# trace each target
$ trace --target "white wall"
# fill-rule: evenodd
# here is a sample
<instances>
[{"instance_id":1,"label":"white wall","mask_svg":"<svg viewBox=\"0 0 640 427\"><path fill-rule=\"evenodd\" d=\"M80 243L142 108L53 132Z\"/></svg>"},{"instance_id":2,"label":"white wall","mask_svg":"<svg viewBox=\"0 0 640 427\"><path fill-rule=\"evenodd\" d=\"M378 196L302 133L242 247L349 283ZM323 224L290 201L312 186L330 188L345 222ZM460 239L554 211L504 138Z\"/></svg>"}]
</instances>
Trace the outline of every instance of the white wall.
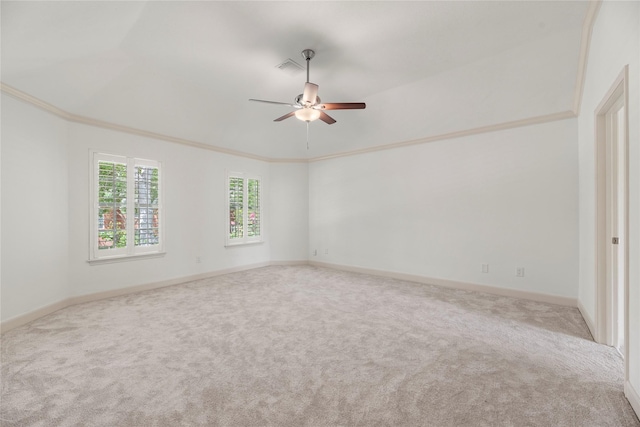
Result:
<instances>
[{"instance_id":1,"label":"white wall","mask_svg":"<svg viewBox=\"0 0 640 427\"><path fill-rule=\"evenodd\" d=\"M576 120L572 119L403 148L310 163L309 178L310 210L310 260L464 282L577 298L578 249L577 244L577 137ZM515 267L525 267L525 278L515 278ZM489 274L480 273L483 262L489 264Z\"/></svg>"},{"instance_id":2,"label":"white wall","mask_svg":"<svg viewBox=\"0 0 640 427\"><path fill-rule=\"evenodd\" d=\"M639 60L640 52L640 3L604 1L600 9L593 30L580 116L578 120L580 196L580 263L579 274L580 288L579 299L588 316L595 321L595 194L595 170L594 115L595 110L625 65L629 65L629 193L630 224L629 257L630 310L629 365L630 382L636 391L640 391L640 188L640 144L639 140L640 114Z\"/></svg>"},{"instance_id":3,"label":"white wall","mask_svg":"<svg viewBox=\"0 0 640 427\"><path fill-rule=\"evenodd\" d=\"M184 277L229 268L266 262L270 260L269 243L230 247L224 247L226 227L225 189L226 171L247 172L261 176L264 184L263 191L264 200L269 200L270 189L269 164L265 162L232 156L148 138L72 123L70 127L69 166L70 189L69 194L69 279L73 295L81 295ZM166 257L108 264L88 265L89 213L89 154L91 150L163 161L166 250ZM269 213L267 208L265 219L268 227ZM196 257L200 257L202 263L196 263Z\"/></svg>"},{"instance_id":4,"label":"white wall","mask_svg":"<svg viewBox=\"0 0 640 427\"><path fill-rule=\"evenodd\" d=\"M2 93L1 137L2 141L1 178L2 208L1 238L3 250L1 280L2 320L12 318L66 298L68 291L67 273L68 227L67 125L65 121L19 101Z\"/></svg>"},{"instance_id":5,"label":"white wall","mask_svg":"<svg viewBox=\"0 0 640 427\"><path fill-rule=\"evenodd\" d=\"M307 164L273 164L65 121L32 105L2 94L2 248L2 322L22 316L71 297L91 294L268 262L306 260L308 225ZM87 261L89 254L89 203L90 150L163 161L164 182L166 255L161 258L132 260L109 264L90 265ZM226 218L225 180L227 170L250 172L263 178L265 243L225 248Z\"/></svg>"},{"instance_id":6,"label":"white wall","mask_svg":"<svg viewBox=\"0 0 640 427\"><path fill-rule=\"evenodd\" d=\"M269 232L268 236L270 245L272 261L307 261L309 223L308 225L309 206L308 165L304 163L272 163L270 170L269 217Z\"/></svg>"}]
</instances>

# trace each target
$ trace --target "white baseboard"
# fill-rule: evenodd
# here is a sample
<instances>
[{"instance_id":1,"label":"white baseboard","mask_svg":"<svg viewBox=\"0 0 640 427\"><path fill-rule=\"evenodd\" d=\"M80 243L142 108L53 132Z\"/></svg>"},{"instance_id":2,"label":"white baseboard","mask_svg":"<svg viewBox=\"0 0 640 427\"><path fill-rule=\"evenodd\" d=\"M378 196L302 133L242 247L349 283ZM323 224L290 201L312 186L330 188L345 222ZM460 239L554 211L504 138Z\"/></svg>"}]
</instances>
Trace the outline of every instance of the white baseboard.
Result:
<instances>
[{"instance_id":1,"label":"white baseboard","mask_svg":"<svg viewBox=\"0 0 640 427\"><path fill-rule=\"evenodd\" d=\"M365 274L374 275L426 284L435 285L448 288L467 290L517 298L525 299L573 307L577 307L577 299L573 298L527 291L503 288L475 283L456 281L445 279L422 276L358 267L313 261L309 261L309 265L329 268Z\"/></svg>"},{"instance_id":2,"label":"white baseboard","mask_svg":"<svg viewBox=\"0 0 640 427\"><path fill-rule=\"evenodd\" d=\"M578 299L577 304L578 309L580 312L587 325L593 340L595 341L596 339L596 331L593 320L590 316L588 312L585 308L580 299Z\"/></svg>"},{"instance_id":3,"label":"white baseboard","mask_svg":"<svg viewBox=\"0 0 640 427\"><path fill-rule=\"evenodd\" d=\"M263 262L242 266L234 267L226 269L212 271L195 275L187 276L171 279L164 281L156 282L108 291L82 295L69 298L70 304L68 305L73 305L87 302L109 298L143 291L165 287L227 274L258 268L269 266L270 262Z\"/></svg>"},{"instance_id":4,"label":"white baseboard","mask_svg":"<svg viewBox=\"0 0 640 427\"><path fill-rule=\"evenodd\" d=\"M626 398L627 398L635 412L640 419L640 394L632 385L629 381L626 381L624 387L624 393Z\"/></svg>"},{"instance_id":5,"label":"white baseboard","mask_svg":"<svg viewBox=\"0 0 640 427\"><path fill-rule=\"evenodd\" d=\"M0 333L4 333L8 331L31 322L59 310L69 306L69 299L65 299L60 301L40 307L30 312L11 318L0 323Z\"/></svg>"},{"instance_id":6,"label":"white baseboard","mask_svg":"<svg viewBox=\"0 0 640 427\"><path fill-rule=\"evenodd\" d=\"M143 291L165 287L197 280L273 265L312 265L340 270L381 276L450 288L468 290L550 303L574 307L578 306L578 301L573 298L496 287L486 285L435 278L357 267L303 260L287 261L282 260L254 264L235 267L161 281L101 292L71 297L12 318L0 323L0 334L33 321L37 319L69 306ZM592 324L585 318L590 329Z\"/></svg>"},{"instance_id":7,"label":"white baseboard","mask_svg":"<svg viewBox=\"0 0 640 427\"><path fill-rule=\"evenodd\" d=\"M170 286L197 280L273 265L290 265L307 264L307 261L294 261L290 262L278 261L274 263L265 262L212 271L200 274L182 277L123 288L107 291L75 296L44 306L27 313L11 318L0 323L0 333L4 333L8 331L26 324L64 308L74 305L138 292Z\"/></svg>"},{"instance_id":8,"label":"white baseboard","mask_svg":"<svg viewBox=\"0 0 640 427\"><path fill-rule=\"evenodd\" d=\"M289 261L285 260L281 260L279 261L272 261L268 264L274 266L292 266L309 265L309 261L307 260L295 260Z\"/></svg>"}]
</instances>

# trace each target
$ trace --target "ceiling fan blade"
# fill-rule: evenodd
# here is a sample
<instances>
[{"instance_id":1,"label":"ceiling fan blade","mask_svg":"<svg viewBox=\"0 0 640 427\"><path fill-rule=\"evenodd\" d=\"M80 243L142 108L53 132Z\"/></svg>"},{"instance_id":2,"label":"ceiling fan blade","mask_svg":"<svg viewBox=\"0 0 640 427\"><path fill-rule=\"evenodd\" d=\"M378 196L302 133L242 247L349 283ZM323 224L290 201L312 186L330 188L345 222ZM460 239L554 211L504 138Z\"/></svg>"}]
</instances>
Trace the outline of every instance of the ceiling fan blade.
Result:
<instances>
[{"instance_id":1,"label":"ceiling fan blade","mask_svg":"<svg viewBox=\"0 0 640 427\"><path fill-rule=\"evenodd\" d=\"M308 103L312 105L316 104L316 100L318 91L318 85L312 83L306 82L303 94L302 101L304 104Z\"/></svg>"},{"instance_id":2,"label":"ceiling fan blade","mask_svg":"<svg viewBox=\"0 0 640 427\"><path fill-rule=\"evenodd\" d=\"M356 103L324 103L319 105L318 108L324 110L334 110L355 109L366 109L366 104L362 102L358 102Z\"/></svg>"},{"instance_id":3,"label":"ceiling fan blade","mask_svg":"<svg viewBox=\"0 0 640 427\"><path fill-rule=\"evenodd\" d=\"M279 102L263 100L255 99L249 99L249 101L259 102L273 104L280 105L284 105L296 108L300 108L300 106L294 104Z\"/></svg>"},{"instance_id":4,"label":"ceiling fan blade","mask_svg":"<svg viewBox=\"0 0 640 427\"><path fill-rule=\"evenodd\" d=\"M273 121L281 121L286 119L296 114L294 113L296 112L291 112L278 118Z\"/></svg>"},{"instance_id":5,"label":"ceiling fan blade","mask_svg":"<svg viewBox=\"0 0 640 427\"><path fill-rule=\"evenodd\" d=\"M330 125L337 122L337 121L322 111L320 111L320 115L319 119Z\"/></svg>"}]
</instances>

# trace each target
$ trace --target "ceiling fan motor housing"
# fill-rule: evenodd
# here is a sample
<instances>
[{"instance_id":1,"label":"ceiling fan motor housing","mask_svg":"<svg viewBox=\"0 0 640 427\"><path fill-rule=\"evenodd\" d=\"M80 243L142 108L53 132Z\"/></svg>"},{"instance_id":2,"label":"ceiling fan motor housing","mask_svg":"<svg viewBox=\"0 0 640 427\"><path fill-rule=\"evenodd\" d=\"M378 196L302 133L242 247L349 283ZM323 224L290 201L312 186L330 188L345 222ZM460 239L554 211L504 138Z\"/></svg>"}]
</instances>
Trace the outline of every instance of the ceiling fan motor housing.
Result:
<instances>
[{"instance_id":1,"label":"ceiling fan motor housing","mask_svg":"<svg viewBox=\"0 0 640 427\"><path fill-rule=\"evenodd\" d=\"M300 106L304 106L304 103L302 102L303 94L298 94L300 95L296 96L294 103L300 105ZM316 100L314 104L312 105L317 105L321 103L321 100L319 96L316 96Z\"/></svg>"}]
</instances>

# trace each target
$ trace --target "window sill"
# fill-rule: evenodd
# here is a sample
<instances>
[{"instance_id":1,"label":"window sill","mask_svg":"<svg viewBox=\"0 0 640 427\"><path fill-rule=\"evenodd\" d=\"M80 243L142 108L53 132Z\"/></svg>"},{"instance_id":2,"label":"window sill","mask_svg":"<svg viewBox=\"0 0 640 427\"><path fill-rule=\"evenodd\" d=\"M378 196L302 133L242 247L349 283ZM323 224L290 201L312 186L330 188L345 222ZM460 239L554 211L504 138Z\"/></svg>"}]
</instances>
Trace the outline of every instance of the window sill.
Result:
<instances>
[{"instance_id":1,"label":"window sill","mask_svg":"<svg viewBox=\"0 0 640 427\"><path fill-rule=\"evenodd\" d=\"M231 247L246 246L255 245L259 245L264 243L264 240L259 241L241 242L227 242L224 246L228 248Z\"/></svg>"},{"instance_id":2,"label":"window sill","mask_svg":"<svg viewBox=\"0 0 640 427\"><path fill-rule=\"evenodd\" d=\"M131 261L145 259L160 258L165 256L167 252L154 252L152 253L148 253L132 255L128 255L108 257L93 259L86 261L91 265L95 265L115 263Z\"/></svg>"}]
</instances>

